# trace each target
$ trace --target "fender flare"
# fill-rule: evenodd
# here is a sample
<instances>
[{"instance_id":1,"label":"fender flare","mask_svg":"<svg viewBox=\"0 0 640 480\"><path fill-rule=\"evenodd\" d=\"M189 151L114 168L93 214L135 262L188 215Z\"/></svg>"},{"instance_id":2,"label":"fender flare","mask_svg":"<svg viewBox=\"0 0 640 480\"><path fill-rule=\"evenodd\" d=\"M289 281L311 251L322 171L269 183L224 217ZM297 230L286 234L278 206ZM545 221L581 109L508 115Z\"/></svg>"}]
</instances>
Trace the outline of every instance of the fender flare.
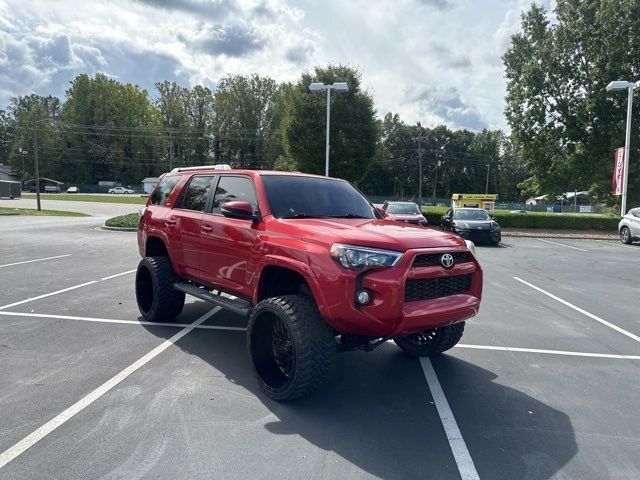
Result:
<instances>
[{"instance_id":1,"label":"fender flare","mask_svg":"<svg viewBox=\"0 0 640 480\"><path fill-rule=\"evenodd\" d=\"M260 263L257 268L253 302L257 305L260 279L262 278L263 271L270 266L275 266L288 269L302 276L309 287L322 317L326 319L329 315L323 293L311 268L305 263L287 257L276 255L267 255L262 258Z\"/></svg>"}]
</instances>

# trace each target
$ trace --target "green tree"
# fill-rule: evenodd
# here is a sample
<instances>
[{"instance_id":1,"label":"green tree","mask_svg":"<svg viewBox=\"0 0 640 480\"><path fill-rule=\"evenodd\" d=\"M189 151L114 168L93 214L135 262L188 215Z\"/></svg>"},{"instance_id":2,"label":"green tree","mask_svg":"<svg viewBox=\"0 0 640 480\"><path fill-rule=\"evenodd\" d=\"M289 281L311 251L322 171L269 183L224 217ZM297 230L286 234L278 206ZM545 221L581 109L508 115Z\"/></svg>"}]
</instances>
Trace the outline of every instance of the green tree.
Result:
<instances>
[{"instance_id":1,"label":"green tree","mask_svg":"<svg viewBox=\"0 0 640 480\"><path fill-rule=\"evenodd\" d=\"M31 95L11 98L9 110L10 114L9 125L13 124L13 134L10 147L9 162L21 175L24 180L34 179L34 131L37 127L38 134L39 172L41 176L57 178L57 161L61 147L61 136L56 121L60 118L61 106L58 97ZM25 156L21 155L20 149L29 153Z\"/></svg>"},{"instance_id":2,"label":"green tree","mask_svg":"<svg viewBox=\"0 0 640 480\"><path fill-rule=\"evenodd\" d=\"M147 91L130 84L123 84L102 74L97 74L92 78L84 74L76 77L71 83L63 109L65 146L57 163L69 182L80 183L95 183L101 180L110 180L137 186L145 176L162 173L166 168L158 159L160 138L158 134L159 118L148 97Z\"/></svg>"},{"instance_id":3,"label":"green tree","mask_svg":"<svg viewBox=\"0 0 640 480\"><path fill-rule=\"evenodd\" d=\"M615 79L637 79L640 73L640 2L636 0L600 0L596 1L558 0L555 11L556 21L551 24L546 9L534 4L522 17L521 31L513 36L511 45L503 57L507 80L506 115L512 131L512 140L529 171L529 178L520 185L526 194L559 193L576 188L588 188L612 203L610 182L613 149L624 144L626 96L620 93L610 94L605 91L606 84ZM637 202L640 198L637 162L637 149L633 149L629 182L631 198ZM638 113L634 117L632 138L639 138Z\"/></svg>"},{"instance_id":4,"label":"green tree","mask_svg":"<svg viewBox=\"0 0 640 480\"><path fill-rule=\"evenodd\" d=\"M15 135L15 118L6 110L0 108L0 164L10 164L10 156L13 146Z\"/></svg>"},{"instance_id":5,"label":"green tree","mask_svg":"<svg viewBox=\"0 0 640 480\"><path fill-rule=\"evenodd\" d=\"M308 91L309 84L313 82L331 83L345 81L349 86L349 92L332 95L331 103L330 160L330 175L357 182L364 178L372 163L376 153L377 133L372 96L367 92L362 90L360 73L349 67L341 65L331 65L325 68L316 67L313 73L305 72L293 89L282 129L282 134L286 155L296 163L299 170L310 173L325 174L325 143L326 97Z\"/></svg>"},{"instance_id":6,"label":"green tree","mask_svg":"<svg viewBox=\"0 0 640 480\"><path fill-rule=\"evenodd\" d=\"M220 80L215 96L216 157L218 161L246 168L261 168L272 167L282 152L279 140L279 129L282 118L289 88L288 84L280 85L273 79L255 74L250 76L230 75Z\"/></svg>"}]
</instances>

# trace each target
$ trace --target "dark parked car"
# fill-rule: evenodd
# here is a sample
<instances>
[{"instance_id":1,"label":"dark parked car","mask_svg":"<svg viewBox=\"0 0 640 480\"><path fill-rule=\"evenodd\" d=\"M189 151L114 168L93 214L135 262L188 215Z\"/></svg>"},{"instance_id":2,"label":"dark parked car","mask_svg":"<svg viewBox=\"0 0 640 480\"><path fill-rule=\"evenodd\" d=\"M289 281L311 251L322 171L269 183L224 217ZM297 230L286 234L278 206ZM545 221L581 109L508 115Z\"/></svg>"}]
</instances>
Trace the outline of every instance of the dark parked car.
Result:
<instances>
[{"instance_id":1,"label":"dark parked car","mask_svg":"<svg viewBox=\"0 0 640 480\"><path fill-rule=\"evenodd\" d=\"M456 233L465 239L475 242L485 242L493 244L498 244L501 240L501 229L498 223L488 214L486 210L479 208L452 208L442 217L441 224L442 228Z\"/></svg>"},{"instance_id":2,"label":"dark parked car","mask_svg":"<svg viewBox=\"0 0 640 480\"><path fill-rule=\"evenodd\" d=\"M429 224L421 212L417 204L412 202L385 201L382 207L386 219L408 223L417 224L425 226Z\"/></svg>"}]
</instances>

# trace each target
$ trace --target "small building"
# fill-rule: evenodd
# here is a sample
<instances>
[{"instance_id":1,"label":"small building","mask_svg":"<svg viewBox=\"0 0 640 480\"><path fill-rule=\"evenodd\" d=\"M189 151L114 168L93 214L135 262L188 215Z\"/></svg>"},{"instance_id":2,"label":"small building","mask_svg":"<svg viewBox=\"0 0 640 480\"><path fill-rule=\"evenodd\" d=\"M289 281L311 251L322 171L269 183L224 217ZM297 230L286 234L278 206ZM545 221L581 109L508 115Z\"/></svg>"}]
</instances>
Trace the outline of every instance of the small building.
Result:
<instances>
[{"instance_id":1,"label":"small building","mask_svg":"<svg viewBox=\"0 0 640 480\"><path fill-rule=\"evenodd\" d=\"M0 163L0 180L11 181L20 181L20 176L11 166Z\"/></svg>"},{"instance_id":2,"label":"small building","mask_svg":"<svg viewBox=\"0 0 640 480\"><path fill-rule=\"evenodd\" d=\"M497 198L497 194L462 194L454 193L452 196L452 208L462 208L466 207L477 208L483 208L487 210L494 210Z\"/></svg>"},{"instance_id":3,"label":"small building","mask_svg":"<svg viewBox=\"0 0 640 480\"><path fill-rule=\"evenodd\" d=\"M149 177L142 180L143 192L145 194L151 194L153 190L158 183L160 178L156 177Z\"/></svg>"}]
</instances>

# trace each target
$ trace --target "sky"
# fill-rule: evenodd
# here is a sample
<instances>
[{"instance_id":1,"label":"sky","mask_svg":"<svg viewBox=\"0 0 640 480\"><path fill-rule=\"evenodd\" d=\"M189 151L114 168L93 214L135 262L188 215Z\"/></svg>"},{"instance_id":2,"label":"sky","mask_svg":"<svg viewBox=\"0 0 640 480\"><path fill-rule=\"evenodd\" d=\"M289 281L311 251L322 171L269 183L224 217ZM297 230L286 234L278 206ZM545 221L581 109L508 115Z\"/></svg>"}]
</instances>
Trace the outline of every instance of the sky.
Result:
<instances>
[{"instance_id":1,"label":"sky","mask_svg":"<svg viewBox=\"0 0 640 480\"><path fill-rule=\"evenodd\" d=\"M364 88L373 95L378 116L397 112L406 123L421 122L423 126L446 125L453 129L465 128L475 131L508 127L504 118L505 81L501 56L509 46L510 36L520 28L520 13L531 5L529 0L136 0L0 0L0 107L8 106L9 97L34 93L63 97L71 79L81 73L104 73L122 82L138 84L154 95L154 83L168 79L188 87L200 84L214 88L221 77L230 74L260 74L282 81L296 81L303 71L333 63L347 64L361 71Z\"/></svg>"}]
</instances>

